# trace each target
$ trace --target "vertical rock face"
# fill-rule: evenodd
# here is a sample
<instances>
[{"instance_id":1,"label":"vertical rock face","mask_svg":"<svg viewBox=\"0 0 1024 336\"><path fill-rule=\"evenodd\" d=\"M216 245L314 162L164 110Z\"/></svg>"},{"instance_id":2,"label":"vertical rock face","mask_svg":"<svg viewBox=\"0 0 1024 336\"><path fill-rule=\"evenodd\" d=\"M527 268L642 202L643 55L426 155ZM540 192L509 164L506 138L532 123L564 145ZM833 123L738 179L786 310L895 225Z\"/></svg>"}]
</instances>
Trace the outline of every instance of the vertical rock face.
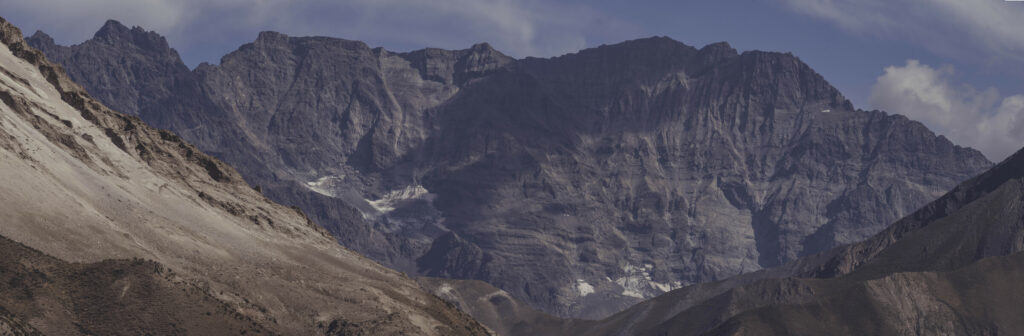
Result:
<instances>
[{"instance_id":1,"label":"vertical rock face","mask_svg":"<svg viewBox=\"0 0 1024 336\"><path fill-rule=\"evenodd\" d=\"M537 300L544 295L531 291L533 282L582 283L626 296L646 296L660 290L772 266L843 243L855 242L940 195L945 189L989 164L977 151L959 148L907 118L852 109L839 93L803 63L787 54L752 52L737 55L722 44L695 51L670 40L652 39L590 50L550 60L524 60L466 90L445 107L436 153L446 153L439 168L425 186L439 195L435 203L446 216L446 226L488 251L478 264L458 264L478 272L470 277L492 279L499 288L524 288L524 294ZM453 275L452 261L431 259L425 266L428 275ZM541 279L506 264L538 265L553 270ZM578 288L569 287L554 296L571 297ZM464 248L452 248L454 258L464 260Z\"/></svg>"},{"instance_id":2,"label":"vertical rock face","mask_svg":"<svg viewBox=\"0 0 1024 336\"><path fill-rule=\"evenodd\" d=\"M292 37L267 31L213 65L206 64L178 77L155 71L135 74L134 83L177 83L158 107L140 104L134 112L160 127L167 127L235 166L250 183L260 185L270 198L301 207L346 245L386 264L411 273L484 280L545 311L564 316L600 317L667 290L771 266L867 237L991 164L975 150L959 147L903 116L856 109L834 88L794 55L756 51L740 53L723 42L697 49L664 37L635 40L549 59L512 60L484 44L457 51L431 49L398 54L353 41L321 37ZM106 41L98 37L72 48L58 47L39 34L29 40L83 78L114 72L120 65L82 62L96 52L84 47ZM116 48L124 54L110 59L150 59L144 69L159 69L164 59L128 48ZM123 29L134 34L149 35L140 29Z\"/></svg>"},{"instance_id":3,"label":"vertical rock face","mask_svg":"<svg viewBox=\"0 0 1024 336\"><path fill-rule=\"evenodd\" d=\"M1019 312L1024 295L1016 289L1024 278L1024 155L1022 150L986 172L959 185L946 194L867 239L816 255L802 258L781 267L681 289L644 302L602 321L557 321L528 312L509 314L532 322L534 335L578 334L595 335L696 335L719 334L809 335L916 334L997 335L1015 332L1024 328ZM448 295L456 298L474 289L464 284L461 293L449 284ZM504 302L480 309L502 308L512 305Z\"/></svg>"}]
</instances>

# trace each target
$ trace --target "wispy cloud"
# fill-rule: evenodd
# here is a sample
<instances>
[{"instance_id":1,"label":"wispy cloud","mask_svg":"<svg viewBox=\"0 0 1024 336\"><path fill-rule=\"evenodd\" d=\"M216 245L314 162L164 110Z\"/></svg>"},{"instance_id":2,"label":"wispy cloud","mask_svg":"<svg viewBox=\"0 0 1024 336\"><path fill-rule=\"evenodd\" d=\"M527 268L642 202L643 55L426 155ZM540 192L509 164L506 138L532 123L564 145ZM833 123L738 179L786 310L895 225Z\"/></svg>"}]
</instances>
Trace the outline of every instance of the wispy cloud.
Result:
<instances>
[{"instance_id":1,"label":"wispy cloud","mask_svg":"<svg viewBox=\"0 0 1024 336\"><path fill-rule=\"evenodd\" d=\"M872 107L901 114L922 122L939 133L945 135L955 143L980 149L990 160L999 161L1024 146L1024 94L1020 94L1004 97L994 88L979 90L969 85L955 83L955 69L948 65L935 68L915 60L908 60L905 66L887 66L884 74L878 78L872 90L870 100Z\"/></svg>"},{"instance_id":2,"label":"wispy cloud","mask_svg":"<svg viewBox=\"0 0 1024 336\"><path fill-rule=\"evenodd\" d=\"M128 25L137 25L163 34L180 50L254 39L257 31L275 30L294 35L323 35L362 40L387 46L418 48L425 47L462 48L476 42L489 42L497 48L514 56L551 56L574 51L592 43L634 37L638 30L633 26L586 5L536 0L354 0L344 1L322 0L175 0L0 0L0 11L15 23L31 29L43 29L63 43L75 43L87 39L107 19L116 19Z\"/></svg>"},{"instance_id":3,"label":"wispy cloud","mask_svg":"<svg viewBox=\"0 0 1024 336\"><path fill-rule=\"evenodd\" d=\"M1024 61L1024 2L1010 2L1002 0L863 0L852 1L839 0L781 0L797 12L828 20L848 31L880 38L894 39L916 44L942 55L965 60L995 63Z\"/></svg>"}]
</instances>

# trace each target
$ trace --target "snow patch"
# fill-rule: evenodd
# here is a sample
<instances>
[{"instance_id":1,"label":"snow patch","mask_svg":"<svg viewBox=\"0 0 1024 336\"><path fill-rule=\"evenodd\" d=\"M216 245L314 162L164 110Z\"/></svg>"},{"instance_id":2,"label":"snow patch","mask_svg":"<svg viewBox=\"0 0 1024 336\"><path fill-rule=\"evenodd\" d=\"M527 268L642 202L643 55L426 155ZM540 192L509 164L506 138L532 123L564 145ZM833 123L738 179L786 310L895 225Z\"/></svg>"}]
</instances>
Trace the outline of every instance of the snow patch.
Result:
<instances>
[{"instance_id":1,"label":"snow patch","mask_svg":"<svg viewBox=\"0 0 1024 336\"><path fill-rule=\"evenodd\" d=\"M621 295L644 299L652 297L662 293L683 287L681 282L661 283L653 281L651 274L654 266L651 264L644 264L641 266L627 265L622 268L626 275L616 279L613 282L623 288Z\"/></svg>"},{"instance_id":2,"label":"snow patch","mask_svg":"<svg viewBox=\"0 0 1024 336\"><path fill-rule=\"evenodd\" d=\"M323 195L331 197L337 197L331 189L334 185L342 180L342 176L325 176L321 177L314 181L310 181L305 183L308 189Z\"/></svg>"},{"instance_id":3,"label":"snow patch","mask_svg":"<svg viewBox=\"0 0 1024 336\"><path fill-rule=\"evenodd\" d=\"M450 284L446 283L442 283L438 290L439 293L446 296L450 296L452 293L454 289Z\"/></svg>"},{"instance_id":4,"label":"snow patch","mask_svg":"<svg viewBox=\"0 0 1024 336\"><path fill-rule=\"evenodd\" d=\"M380 213L387 213L393 211L398 203L402 201L416 199L423 199L432 200L434 195L421 185L417 185L413 186L408 186L402 189L390 191L381 198L376 200L366 200L370 205Z\"/></svg>"},{"instance_id":5,"label":"snow patch","mask_svg":"<svg viewBox=\"0 0 1024 336\"><path fill-rule=\"evenodd\" d=\"M581 296L586 296L595 292L594 287L588 283L583 279L577 279L575 287Z\"/></svg>"},{"instance_id":6,"label":"snow patch","mask_svg":"<svg viewBox=\"0 0 1024 336\"><path fill-rule=\"evenodd\" d=\"M499 289L491 293L482 296L477 300L481 302L489 301L496 296L500 296L508 299L512 298L509 296L503 291Z\"/></svg>"}]
</instances>

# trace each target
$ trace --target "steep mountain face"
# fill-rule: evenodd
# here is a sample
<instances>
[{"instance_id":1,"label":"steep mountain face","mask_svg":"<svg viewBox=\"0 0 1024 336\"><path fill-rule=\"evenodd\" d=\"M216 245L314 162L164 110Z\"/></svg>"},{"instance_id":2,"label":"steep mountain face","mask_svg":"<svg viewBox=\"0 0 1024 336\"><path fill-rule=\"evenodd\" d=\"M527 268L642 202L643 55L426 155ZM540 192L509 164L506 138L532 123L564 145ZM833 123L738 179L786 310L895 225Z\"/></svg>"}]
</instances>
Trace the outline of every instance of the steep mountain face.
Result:
<instances>
[{"instance_id":1,"label":"steep mountain face","mask_svg":"<svg viewBox=\"0 0 1024 336\"><path fill-rule=\"evenodd\" d=\"M903 335L997 335L1018 333L1024 326L1019 305L1024 296L1018 289L1024 276L1024 150L986 172L963 183L945 195L866 240L800 259L782 266L746 274L719 281L685 287L646 301L601 321L560 319L530 310L504 292L473 281L422 278L418 281L437 295L456 304L496 330L517 334L546 335L859 335L870 334Z\"/></svg>"},{"instance_id":2,"label":"steep mountain face","mask_svg":"<svg viewBox=\"0 0 1024 336\"><path fill-rule=\"evenodd\" d=\"M564 322L560 324L542 319L534 328L549 334L633 335L656 334L696 335L700 334L831 335L889 334L924 335L940 334L985 335L1015 334L1024 328L1019 305L1024 296L1017 288L1024 279L1024 199L1024 150L987 172L962 184L944 196L866 240L802 259L775 269L744 275L724 281L684 288L645 302L601 322Z\"/></svg>"},{"instance_id":3,"label":"steep mountain face","mask_svg":"<svg viewBox=\"0 0 1024 336\"><path fill-rule=\"evenodd\" d=\"M338 245L332 237L297 210L274 203L248 185L233 168L203 153L171 132L153 129L137 118L110 111L70 80L63 70L26 44L17 28L0 18L0 170L0 249L5 257L0 263L0 332L19 334L245 334L384 334L483 335L489 331L443 301L421 290L414 281Z\"/></svg>"},{"instance_id":4,"label":"steep mountain face","mask_svg":"<svg viewBox=\"0 0 1024 336\"><path fill-rule=\"evenodd\" d=\"M435 154L445 159L424 186L439 195L435 203L445 215L447 227L458 233L465 246L442 246L454 252L423 264L431 275L489 279L501 289L521 289L521 296L540 301L548 293L528 287L535 282L571 283L544 306L595 290L635 297L770 266L864 237L942 193L935 185L952 185L988 164L977 152L958 148L908 119L879 112L853 111L842 97L809 68L790 56L755 52L740 54L715 52L715 45L696 52L672 41L654 39L595 49L551 60L525 60L467 90L447 105ZM541 276L503 265L540 265L551 271ZM466 258L473 245L484 248L478 259ZM604 306L604 302L583 299L583 306ZM641 68L614 68L616 64L636 65Z\"/></svg>"},{"instance_id":5,"label":"steep mountain face","mask_svg":"<svg viewBox=\"0 0 1024 336\"><path fill-rule=\"evenodd\" d=\"M169 95L158 104L138 103L136 113L159 127L167 127L234 166L272 199L301 207L345 245L397 269L428 276L484 280L543 311L562 316L602 317L665 291L777 265L869 236L991 165L979 152L953 145L916 122L883 112L857 110L819 75L791 54L737 51L722 42L697 49L666 38L650 38L590 49L556 58L513 60L483 44L456 51L429 49L402 54L371 48L360 42L320 37L295 38L267 31L214 65L203 64L188 74L153 71L135 74L134 83L168 83L200 90L168 88ZM146 63L131 69L158 69L177 55L164 44L135 44L151 34L140 29L103 29L140 35L116 40L98 37L79 45L62 48L40 34L28 40L90 83L118 82L106 78L118 65L81 61L99 49L123 52L113 59Z\"/></svg>"}]
</instances>

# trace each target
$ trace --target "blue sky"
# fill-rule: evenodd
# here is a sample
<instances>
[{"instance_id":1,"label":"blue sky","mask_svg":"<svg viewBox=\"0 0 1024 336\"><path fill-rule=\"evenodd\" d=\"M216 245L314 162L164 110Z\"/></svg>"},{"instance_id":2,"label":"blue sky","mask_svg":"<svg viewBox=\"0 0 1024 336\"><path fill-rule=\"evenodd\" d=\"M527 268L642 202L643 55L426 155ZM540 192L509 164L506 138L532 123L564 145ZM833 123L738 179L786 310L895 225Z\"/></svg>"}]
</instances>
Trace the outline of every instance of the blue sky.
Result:
<instances>
[{"instance_id":1,"label":"blue sky","mask_svg":"<svg viewBox=\"0 0 1024 336\"><path fill-rule=\"evenodd\" d=\"M431 0L88 0L0 0L0 14L30 33L38 29L51 34L61 44L75 44L87 39L109 18L164 34L191 67L203 61L216 63L221 56L254 39L260 30L274 30L293 35L324 35L358 40L399 52L427 47L464 48L478 42L487 42L514 57L558 55L588 47L661 34L697 47L725 40L741 51L754 49L793 52L843 92L858 108L883 110L908 115L958 143L980 149L992 160L1000 160L1024 145L1024 3L995 0L856 0L639 1Z\"/></svg>"}]
</instances>

